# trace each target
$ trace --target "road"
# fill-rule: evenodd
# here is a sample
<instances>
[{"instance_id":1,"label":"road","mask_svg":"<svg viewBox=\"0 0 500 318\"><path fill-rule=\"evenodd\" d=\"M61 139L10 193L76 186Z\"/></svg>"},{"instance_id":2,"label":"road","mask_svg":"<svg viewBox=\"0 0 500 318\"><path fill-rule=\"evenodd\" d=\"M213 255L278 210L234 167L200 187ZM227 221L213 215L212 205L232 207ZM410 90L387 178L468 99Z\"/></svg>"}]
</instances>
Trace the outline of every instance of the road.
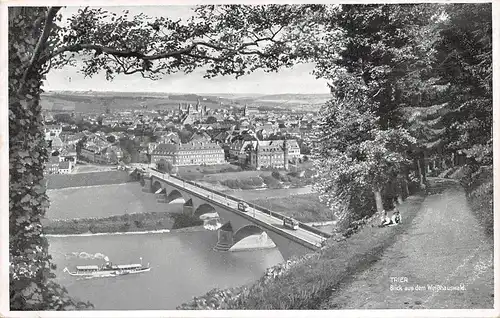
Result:
<instances>
[{"instance_id":1,"label":"road","mask_svg":"<svg viewBox=\"0 0 500 318\"><path fill-rule=\"evenodd\" d=\"M302 228L295 230L285 228L281 219L270 215L259 210L251 206L246 213L257 220L264 222L279 231L283 231L313 245L320 247L325 238L315 233L313 233ZM178 186L194 192L202 197L206 197L217 202L222 205L237 209L238 201L236 201L226 197L201 188L183 181L171 177L167 174L163 174L152 170L148 170L149 173Z\"/></svg>"},{"instance_id":2,"label":"road","mask_svg":"<svg viewBox=\"0 0 500 318\"><path fill-rule=\"evenodd\" d=\"M434 180L442 184L440 193L429 195L423 202L411 224L401 224L408 227L398 232L395 243L387 249L374 264L351 275L320 307L324 309L453 309L493 308L493 241L491 237L487 237L468 206L464 191L457 183L449 180ZM454 287L465 290L438 290L430 285Z\"/></svg>"}]
</instances>

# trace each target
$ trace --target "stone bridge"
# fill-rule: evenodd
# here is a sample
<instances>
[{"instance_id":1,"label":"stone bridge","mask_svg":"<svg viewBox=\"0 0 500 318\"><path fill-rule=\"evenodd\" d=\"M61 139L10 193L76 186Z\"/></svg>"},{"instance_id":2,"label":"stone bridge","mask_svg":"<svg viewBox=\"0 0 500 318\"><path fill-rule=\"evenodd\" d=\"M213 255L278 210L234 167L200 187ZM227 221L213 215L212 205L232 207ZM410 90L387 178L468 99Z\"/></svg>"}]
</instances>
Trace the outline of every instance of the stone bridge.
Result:
<instances>
[{"instance_id":1,"label":"stone bridge","mask_svg":"<svg viewBox=\"0 0 500 318\"><path fill-rule=\"evenodd\" d=\"M323 241L327 239L329 235L300 222L298 230L289 229L283 226L283 215L251 204L247 212L238 210L238 202L243 202L242 200L214 190L199 184L160 172L154 169L148 169L142 178L143 187L148 191L164 195L167 203L180 199L184 200L183 211L199 217L207 213L217 213L223 224L229 222L229 226L224 226L219 230L218 241L214 249L227 250L237 246L239 242L250 236L261 235L265 240L266 236L272 240L279 250L285 260L295 255L299 256L317 249L321 247Z\"/></svg>"}]
</instances>

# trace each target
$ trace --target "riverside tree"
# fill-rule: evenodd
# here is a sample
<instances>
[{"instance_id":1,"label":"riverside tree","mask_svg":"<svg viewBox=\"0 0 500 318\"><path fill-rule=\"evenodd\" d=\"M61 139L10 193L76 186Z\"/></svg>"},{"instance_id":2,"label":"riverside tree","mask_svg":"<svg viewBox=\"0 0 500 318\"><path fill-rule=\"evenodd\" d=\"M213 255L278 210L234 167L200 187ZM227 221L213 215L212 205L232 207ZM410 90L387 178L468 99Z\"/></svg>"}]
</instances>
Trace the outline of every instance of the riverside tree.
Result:
<instances>
[{"instance_id":1,"label":"riverside tree","mask_svg":"<svg viewBox=\"0 0 500 318\"><path fill-rule=\"evenodd\" d=\"M367 213L375 206L378 211L383 210L382 190L394 179L406 181L406 173L410 164L408 152L417 140L404 127L406 122L400 110L415 102L414 95L419 91L409 86L428 59L418 40L423 28L428 25L434 14L431 5L342 5L334 14L329 27L342 34L342 39L334 38L334 44L339 50L332 51L325 48L318 50L316 75L330 80L333 99L323 107L321 114L324 120L318 138L314 156L319 170L323 172L316 185L326 203L339 213L340 218L346 217L355 210L361 210ZM401 201L402 192L399 188L397 194ZM374 200L366 196L371 192ZM327 48L330 43L325 41Z\"/></svg>"},{"instance_id":2,"label":"riverside tree","mask_svg":"<svg viewBox=\"0 0 500 318\"><path fill-rule=\"evenodd\" d=\"M345 72L342 77L339 72L337 86L342 88L342 95L328 102L322 109L320 114L323 118L316 142L317 146L314 150L314 161L317 171L322 171L316 178L315 187L320 194L320 199L335 211L337 220L341 221L369 215L372 206L369 202L375 202L376 211L383 211L382 191L387 183L398 175L404 165L408 165L409 161L406 155L406 151L416 140L403 128L381 130L377 123L378 119L371 109L368 90L363 81ZM363 215L354 215L353 211L355 206L362 207ZM372 193L374 200L367 198L366 193Z\"/></svg>"},{"instance_id":3,"label":"riverside tree","mask_svg":"<svg viewBox=\"0 0 500 318\"><path fill-rule=\"evenodd\" d=\"M63 20L59 7L10 7L8 11L9 59L9 192L10 309L15 310L34 310L87 308L91 305L72 300L63 288L53 282L54 274L46 238L42 236L41 219L50 204L43 183L43 169L48 157L44 140L40 101L41 87L46 75L51 69L70 65L81 66L81 71L88 77L103 71L109 81L117 74L141 74L144 78L156 79L163 75L178 72L189 72L201 67L205 70L205 76L228 75L240 76L259 68L270 72L282 67L292 66L299 55L297 47L292 40L298 37L296 29L314 30L317 24L311 17L321 10L321 6L271 6L203 6L196 9L194 17L186 21L178 21L166 18L150 18L144 15L129 16L127 12L121 15L100 9L83 8L67 20ZM307 37L304 42L314 40Z\"/></svg>"}]
</instances>

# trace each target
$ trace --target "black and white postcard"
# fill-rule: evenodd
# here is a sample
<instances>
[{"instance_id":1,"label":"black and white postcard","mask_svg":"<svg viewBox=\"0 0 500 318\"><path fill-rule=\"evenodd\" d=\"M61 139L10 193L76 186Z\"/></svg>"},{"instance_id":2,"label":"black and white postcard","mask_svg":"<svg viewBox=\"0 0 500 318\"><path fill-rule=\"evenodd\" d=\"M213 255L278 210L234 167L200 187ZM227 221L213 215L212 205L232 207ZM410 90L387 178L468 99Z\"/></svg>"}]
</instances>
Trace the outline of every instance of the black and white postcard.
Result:
<instances>
[{"instance_id":1,"label":"black and white postcard","mask_svg":"<svg viewBox=\"0 0 500 318\"><path fill-rule=\"evenodd\" d=\"M7 317L265 316L436 317L496 317L494 282L494 143L494 89L498 23L494 18L495 2L403 2L269 3L151 2L82 2L46 3L13 1L2 3L2 98L0 143L1 155L1 218L0 315Z\"/></svg>"}]
</instances>

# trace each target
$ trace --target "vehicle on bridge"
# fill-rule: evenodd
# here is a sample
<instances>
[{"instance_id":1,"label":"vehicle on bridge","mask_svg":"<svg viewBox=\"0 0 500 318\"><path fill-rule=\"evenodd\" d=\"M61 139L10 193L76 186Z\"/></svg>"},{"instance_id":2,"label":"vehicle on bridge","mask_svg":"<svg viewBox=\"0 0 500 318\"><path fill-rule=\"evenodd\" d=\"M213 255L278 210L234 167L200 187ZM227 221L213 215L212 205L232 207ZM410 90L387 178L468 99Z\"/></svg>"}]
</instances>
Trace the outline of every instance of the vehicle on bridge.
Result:
<instances>
[{"instance_id":1,"label":"vehicle on bridge","mask_svg":"<svg viewBox=\"0 0 500 318\"><path fill-rule=\"evenodd\" d=\"M249 205L247 203L243 202L238 202L238 210L245 212L247 212L249 209Z\"/></svg>"},{"instance_id":2,"label":"vehicle on bridge","mask_svg":"<svg viewBox=\"0 0 500 318\"><path fill-rule=\"evenodd\" d=\"M290 229L297 230L299 229L299 223L298 221L294 219L289 217L285 217L283 220L283 226Z\"/></svg>"}]
</instances>

